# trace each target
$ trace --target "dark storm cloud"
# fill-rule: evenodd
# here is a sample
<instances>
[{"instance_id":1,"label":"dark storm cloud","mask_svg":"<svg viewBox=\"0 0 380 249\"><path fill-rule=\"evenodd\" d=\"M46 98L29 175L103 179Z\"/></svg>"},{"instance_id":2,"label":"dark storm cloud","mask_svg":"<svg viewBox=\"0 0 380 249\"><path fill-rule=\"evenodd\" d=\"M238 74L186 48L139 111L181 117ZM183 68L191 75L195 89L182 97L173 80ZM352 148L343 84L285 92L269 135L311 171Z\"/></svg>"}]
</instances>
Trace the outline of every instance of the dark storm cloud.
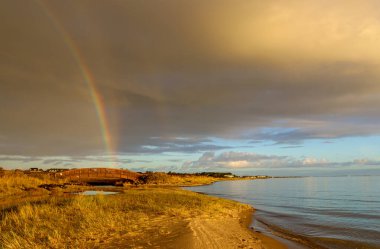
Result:
<instances>
[{"instance_id":1,"label":"dark storm cloud","mask_svg":"<svg viewBox=\"0 0 380 249\"><path fill-rule=\"evenodd\" d=\"M52 158L54 157L48 158L40 159L42 164L47 165L56 165L56 166L60 165L64 165L68 163L72 165L76 163L82 162L93 163L93 162L100 163L114 163L127 164L140 162L147 163L151 161L143 160L134 160L122 158L108 157L93 156L89 157L89 156L84 157L80 157L76 156L77 157Z\"/></svg>"},{"instance_id":2,"label":"dark storm cloud","mask_svg":"<svg viewBox=\"0 0 380 249\"><path fill-rule=\"evenodd\" d=\"M41 167L45 168L52 167L61 167L76 166L83 167L85 162L85 166L90 167L96 166L109 167L106 165L111 165L115 167L138 163L152 163L148 160L134 160L130 159L111 156L77 156L69 157L71 156L59 157L45 157L23 156L0 156L0 163L8 162L12 162L12 164L21 163L17 167L25 169L29 167L22 164L28 163L32 163L30 167Z\"/></svg>"},{"instance_id":3,"label":"dark storm cloud","mask_svg":"<svg viewBox=\"0 0 380 249\"><path fill-rule=\"evenodd\" d=\"M379 134L378 122L380 101L378 41L380 37L380 18L377 12L379 1L310 1L204 1L163 0L159 1L95 1L91 0L35 1L1 1L0 80L0 154L45 156L60 155L101 155L105 151L99 124L89 90L84 81L80 67L74 59L79 55L88 66L98 89L104 100L113 141L119 153L196 152L221 149L225 147L203 142L188 144L178 141L157 140L152 142L152 137L175 137L201 138L214 137L270 140L285 144L296 144L305 139L327 139L340 137ZM257 134L260 127L297 128L293 131L281 134ZM75 55L67 40L72 41L81 53ZM245 136L246 132L255 136Z\"/></svg>"}]
</instances>

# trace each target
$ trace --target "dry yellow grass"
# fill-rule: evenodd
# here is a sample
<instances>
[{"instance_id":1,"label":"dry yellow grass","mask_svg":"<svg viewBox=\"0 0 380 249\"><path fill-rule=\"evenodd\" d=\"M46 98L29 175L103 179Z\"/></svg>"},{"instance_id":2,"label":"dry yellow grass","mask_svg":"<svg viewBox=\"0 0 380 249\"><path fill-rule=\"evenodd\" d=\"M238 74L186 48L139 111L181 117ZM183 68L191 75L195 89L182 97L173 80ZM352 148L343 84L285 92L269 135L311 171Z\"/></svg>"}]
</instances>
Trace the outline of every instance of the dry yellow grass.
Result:
<instances>
[{"instance_id":1,"label":"dry yellow grass","mask_svg":"<svg viewBox=\"0 0 380 249\"><path fill-rule=\"evenodd\" d=\"M0 176L0 198L2 197L18 195L28 192L38 191L42 190L37 187L42 184L63 184L65 181L65 179L55 180L50 178L48 174L42 174L27 175L21 172L13 171L4 171ZM164 173L156 172L155 173L151 172L144 175L139 182L141 184L153 185L178 186L187 186L202 185L211 184L217 181L224 180L235 180L237 179L222 178L218 178L209 176L195 175L172 175ZM130 186L130 183L126 183L125 186Z\"/></svg>"},{"instance_id":2,"label":"dry yellow grass","mask_svg":"<svg viewBox=\"0 0 380 249\"><path fill-rule=\"evenodd\" d=\"M189 191L173 189L146 188L125 190L125 193L111 196L78 196L70 198L52 199L42 204L29 204L19 207L18 210L9 212L3 215L0 226L0 248L91 248L101 245L113 238L135 238L141 236L147 229L151 229L150 222L156 219L166 220L171 219L181 220L191 217L204 215L208 217L229 215L238 210L247 210L248 206L231 201L194 193Z\"/></svg>"},{"instance_id":3,"label":"dry yellow grass","mask_svg":"<svg viewBox=\"0 0 380 249\"><path fill-rule=\"evenodd\" d=\"M186 186L203 185L210 184L223 179L208 176L186 175L171 175L164 173L158 172L152 173L154 172L146 174L145 179L145 183L148 184L162 185L179 186Z\"/></svg>"},{"instance_id":4,"label":"dry yellow grass","mask_svg":"<svg viewBox=\"0 0 380 249\"><path fill-rule=\"evenodd\" d=\"M38 190L38 185L49 183L53 183L53 181L49 179L45 174L45 176L35 177L26 175L20 172L6 171L0 178L0 197L10 196L11 195L16 195L24 193L29 190Z\"/></svg>"}]
</instances>

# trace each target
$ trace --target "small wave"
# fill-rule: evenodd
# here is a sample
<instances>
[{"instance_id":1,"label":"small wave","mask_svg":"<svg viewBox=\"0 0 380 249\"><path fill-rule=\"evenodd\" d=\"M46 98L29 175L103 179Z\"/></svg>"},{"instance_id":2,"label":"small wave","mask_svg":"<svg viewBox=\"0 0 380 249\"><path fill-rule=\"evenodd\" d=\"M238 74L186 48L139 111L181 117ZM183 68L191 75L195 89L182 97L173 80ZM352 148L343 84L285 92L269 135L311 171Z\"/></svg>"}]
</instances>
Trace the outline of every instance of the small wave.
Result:
<instances>
[{"instance_id":1,"label":"small wave","mask_svg":"<svg viewBox=\"0 0 380 249\"><path fill-rule=\"evenodd\" d=\"M361 242L350 240L345 240L330 238L313 238L312 240L317 244L322 246L326 246L330 249L351 249L349 248L356 249L379 249L380 247L380 246L375 243L369 243Z\"/></svg>"},{"instance_id":2,"label":"small wave","mask_svg":"<svg viewBox=\"0 0 380 249\"><path fill-rule=\"evenodd\" d=\"M341 217L355 219L378 219L380 224L380 214L370 213L351 212L336 210L338 209L330 209L322 208L324 209L316 208L299 207L288 205L268 205L268 206L281 209L281 210L292 211L297 211L301 213L312 214L327 216ZM267 213L273 215L281 215L286 216L286 214L285 213L273 212L266 210L261 209L257 209L264 213Z\"/></svg>"},{"instance_id":3,"label":"small wave","mask_svg":"<svg viewBox=\"0 0 380 249\"><path fill-rule=\"evenodd\" d=\"M333 238L338 238L344 240L350 240L354 238L357 240L378 242L378 238L380 238L380 232L376 229L359 225L346 226L346 221L340 222L334 222L324 219L327 222L322 222L322 219L318 218L318 216L312 216L309 219L303 216L273 212L264 210L257 210L255 217L262 222L268 224L276 224L276 226L283 229L290 226L292 227L292 231L299 234L312 237L325 236Z\"/></svg>"},{"instance_id":4,"label":"small wave","mask_svg":"<svg viewBox=\"0 0 380 249\"><path fill-rule=\"evenodd\" d=\"M287 240L293 241L304 246L308 248L315 249L379 249L380 247L376 242L377 241L372 241L372 243L367 242L350 240L348 239L344 239L321 237L311 237L298 234L291 231L267 222L261 219L254 219L257 221L265 225L270 231L272 233L276 236L280 237ZM328 226L324 227L328 229ZM321 226L320 229L324 229Z\"/></svg>"},{"instance_id":5,"label":"small wave","mask_svg":"<svg viewBox=\"0 0 380 249\"><path fill-rule=\"evenodd\" d=\"M292 232L289 230L287 230L278 226L268 223L260 219L255 218L255 220L265 225L270 231L272 233L276 236L280 237L286 240L292 241L296 243L300 244L308 248L315 249L330 249L327 247L321 246L315 243L309 238L307 236L303 236Z\"/></svg>"}]
</instances>

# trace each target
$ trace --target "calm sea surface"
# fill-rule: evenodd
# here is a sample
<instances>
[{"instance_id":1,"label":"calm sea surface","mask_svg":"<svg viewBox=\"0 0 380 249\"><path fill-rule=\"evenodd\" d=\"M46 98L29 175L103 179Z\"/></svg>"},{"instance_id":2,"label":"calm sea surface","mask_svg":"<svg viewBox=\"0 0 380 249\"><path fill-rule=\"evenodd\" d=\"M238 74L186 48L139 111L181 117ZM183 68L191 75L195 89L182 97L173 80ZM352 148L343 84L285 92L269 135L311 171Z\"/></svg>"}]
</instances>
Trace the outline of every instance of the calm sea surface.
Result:
<instances>
[{"instance_id":1,"label":"calm sea surface","mask_svg":"<svg viewBox=\"0 0 380 249\"><path fill-rule=\"evenodd\" d=\"M279 178L260 180L218 182L212 185L188 188L190 190L235 200L253 205L256 210L252 227L263 232L270 232L275 235L284 238L294 240L308 248L331 248L335 249L364 248L380 248L380 176L351 176L349 177L316 177L294 178Z\"/></svg>"}]
</instances>

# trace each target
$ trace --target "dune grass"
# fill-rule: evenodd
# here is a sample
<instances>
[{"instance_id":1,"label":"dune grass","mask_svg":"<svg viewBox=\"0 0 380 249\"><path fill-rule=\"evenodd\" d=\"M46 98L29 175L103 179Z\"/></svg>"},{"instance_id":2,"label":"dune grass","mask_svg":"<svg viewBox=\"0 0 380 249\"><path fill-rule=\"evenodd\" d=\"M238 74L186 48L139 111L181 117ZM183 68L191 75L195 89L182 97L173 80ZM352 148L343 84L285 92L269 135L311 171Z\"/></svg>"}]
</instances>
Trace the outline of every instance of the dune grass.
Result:
<instances>
[{"instance_id":1,"label":"dune grass","mask_svg":"<svg viewBox=\"0 0 380 249\"><path fill-rule=\"evenodd\" d=\"M39 191L38 185L49 183L57 183L50 179L47 175L35 176L30 176L20 172L9 171L5 171L0 177L0 197L12 196L24 193L28 191Z\"/></svg>"},{"instance_id":2,"label":"dune grass","mask_svg":"<svg viewBox=\"0 0 380 249\"><path fill-rule=\"evenodd\" d=\"M22 172L12 171L4 171L0 176L0 198L3 197L24 194L27 192L37 192L42 190L37 187L42 184L61 184L65 182L65 179L56 180L51 178L48 174L41 174L27 175ZM187 175L172 175L164 173L158 172L152 172L144 174L137 184L143 185L148 184L146 185L185 186L189 186L210 184L215 182L219 180L229 180L225 178L219 178L207 176ZM130 186L130 183L125 183L126 187Z\"/></svg>"},{"instance_id":3,"label":"dune grass","mask_svg":"<svg viewBox=\"0 0 380 249\"><path fill-rule=\"evenodd\" d=\"M247 205L231 201L194 193L189 191L174 189L147 188L143 189L129 189L120 194L109 196L98 195L94 196L78 196L70 198L51 199L42 204L28 204L21 206L16 210L3 214L0 226L0 248L91 248L111 238L126 237L139 237L148 229L150 222L156 219L174 219L181 220L196 216L205 216L209 217L230 215L238 210L250 209Z\"/></svg>"},{"instance_id":4,"label":"dune grass","mask_svg":"<svg viewBox=\"0 0 380 249\"><path fill-rule=\"evenodd\" d=\"M160 172L152 172L145 174L145 175L143 179L145 184L161 185L180 186L185 186L204 185L213 183L219 180L225 180L225 178L219 178L207 176L193 175L172 175Z\"/></svg>"}]
</instances>

